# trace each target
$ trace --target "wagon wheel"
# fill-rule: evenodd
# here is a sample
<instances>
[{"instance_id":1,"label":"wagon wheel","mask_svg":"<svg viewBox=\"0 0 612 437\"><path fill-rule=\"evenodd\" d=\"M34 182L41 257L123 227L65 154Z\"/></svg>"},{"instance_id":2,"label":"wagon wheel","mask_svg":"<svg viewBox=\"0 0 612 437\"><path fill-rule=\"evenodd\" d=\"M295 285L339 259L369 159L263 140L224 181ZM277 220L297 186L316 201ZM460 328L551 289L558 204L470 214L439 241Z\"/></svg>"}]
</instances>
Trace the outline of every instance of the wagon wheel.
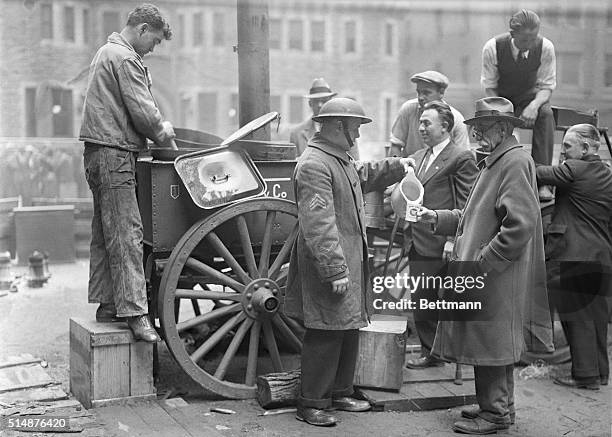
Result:
<instances>
[{"instance_id":1,"label":"wagon wheel","mask_svg":"<svg viewBox=\"0 0 612 437\"><path fill-rule=\"evenodd\" d=\"M159 302L160 321L165 340L172 355L185 372L206 389L229 398L253 398L256 392L255 385L259 362L265 361L271 371L285 371L278 347L279 340L289 344L296 353L301 351L301 326L282 312L283 294L290 251L297 234L297 210L294 203L281 199L259 198L233 204L197 222L179 240L168 260L160 283ZM184 331L203 325L213 326L209 336L192 351L187 349L180 336ZM187 319L176 318L175 309L180 300L196 301L210 308ZM228 371L242 343L247 345L246 370L237 374ZM208 358L214 349L218 358L219 349L224 349L220 363L212 367ZM201 279L196 281L206 287L180 288L197 276ZM226 302L221 306L211 305L219 301ZM265 346L267 352L263 353L261 346ZM203 254L212 252L212 257Z\"/></svg>"}]
</instances>

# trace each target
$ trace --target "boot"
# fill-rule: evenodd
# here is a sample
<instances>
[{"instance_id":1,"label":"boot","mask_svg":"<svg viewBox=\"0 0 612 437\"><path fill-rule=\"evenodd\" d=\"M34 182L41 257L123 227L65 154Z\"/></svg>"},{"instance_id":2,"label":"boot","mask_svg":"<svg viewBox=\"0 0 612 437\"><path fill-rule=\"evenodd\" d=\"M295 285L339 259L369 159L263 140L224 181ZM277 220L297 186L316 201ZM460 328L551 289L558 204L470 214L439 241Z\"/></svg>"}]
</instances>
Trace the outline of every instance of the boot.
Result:
<instances>
[{"instance_id":1,"label":"boot","mask_svg":"<svg viewBox=\"0 0 612 437\"><path fill-rule=\"evenodd\" d=\"M134 336L137 340L141 340L147 342L154 343L160 341L160 338L157 334L155 329L152 325L147 314L128 318L127 322L128 326L132 331Z\"/></svg>"}]
</instances>

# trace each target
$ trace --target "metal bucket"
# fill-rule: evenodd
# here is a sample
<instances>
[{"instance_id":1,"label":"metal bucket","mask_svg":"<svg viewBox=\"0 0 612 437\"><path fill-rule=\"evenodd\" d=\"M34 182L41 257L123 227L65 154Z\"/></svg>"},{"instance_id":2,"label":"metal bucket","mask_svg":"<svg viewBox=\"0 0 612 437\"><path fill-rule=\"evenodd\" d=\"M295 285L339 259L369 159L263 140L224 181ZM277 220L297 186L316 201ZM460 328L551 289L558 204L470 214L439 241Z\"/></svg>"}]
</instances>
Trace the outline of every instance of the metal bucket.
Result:
<instances>
[{"instance_id":1,"label":"metal bucket","mask_svg":"<svg viewBox=\"0 0 612 437\"><path fill-rule=\"evenodd\" d=\"M386 229L386 224L384 212L384 196L383 192L373 191L364 194L365 212L366 226L371 228Z\"/></svg>"}]
</instances>

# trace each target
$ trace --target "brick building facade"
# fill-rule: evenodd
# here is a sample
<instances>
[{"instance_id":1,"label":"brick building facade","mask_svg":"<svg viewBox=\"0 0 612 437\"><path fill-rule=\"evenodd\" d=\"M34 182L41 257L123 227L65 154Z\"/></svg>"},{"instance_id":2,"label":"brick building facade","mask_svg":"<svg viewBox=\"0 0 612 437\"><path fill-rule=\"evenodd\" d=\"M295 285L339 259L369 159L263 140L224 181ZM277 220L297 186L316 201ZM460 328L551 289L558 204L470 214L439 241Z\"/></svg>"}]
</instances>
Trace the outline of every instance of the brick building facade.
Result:
<instances>
[{"instance_id":1,"label":"brick building facade","mask_svg":"<svg viewBox=\"0 0 612 437\"><path fill-rule=\"evenodd\" d=\"M376 120L362 131L363 141L385 141L399 105L415 92L408 79L414 72L430 69L440 70L452 80L446 99L466 114L472 113L473 101L483 95L479 82L481 48L487 39L506 30L508 16L520 7L532 8L541 14L543 34L554 42L557 53L558 88L553 95L553 104L584 109L599 108L602 125L612 126L612 47L605 42L612 40L612 1L529 0L521 2L478 0L468 2L456 0L381 0L269 0L271 109L280 111L284 119L277 137L287 139L289 127L308 116L307 102L303 98L313 78L322 76L342 95L356 98ZM140 2L104 0L5 0L0 18L0 137L68 137L77 135L89 61L109 33L122 28L128 12ZM224 0L161 0L156 3L167 15L176 35L144 60L152 69L154 93L162 111L176 126L195 128L226 136L238 126L238 66L233 47L236 43L236 2Z\"/></svg>"}]
</instances>

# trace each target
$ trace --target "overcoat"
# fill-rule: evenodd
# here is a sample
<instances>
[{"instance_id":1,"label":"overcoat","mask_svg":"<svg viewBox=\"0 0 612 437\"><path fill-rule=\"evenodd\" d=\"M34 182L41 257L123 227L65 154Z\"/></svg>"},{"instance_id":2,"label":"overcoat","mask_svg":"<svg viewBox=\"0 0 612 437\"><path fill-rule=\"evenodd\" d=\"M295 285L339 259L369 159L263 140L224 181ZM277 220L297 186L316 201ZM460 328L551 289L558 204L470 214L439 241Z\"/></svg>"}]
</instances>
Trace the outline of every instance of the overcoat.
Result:
<instances>
[{"instance_id":1,"label":"overcoat","mask_svg":"<svg viewBox=\"0 0 612 437\"><path fill-rule=\"evenodd\" d=\"M441 320L438 325L432 353L443 359L472 365L491 366L509 365L519 361L527 342L531 350L552 351L552 332L546 292L546 277L541 216L538 202L535 166L531 158L512 136L495 148L484 161L484 165L469 195L463 210L439 210L436 232L449 235L456 230L454 250L450 261L478 261L480 273L486 273L485 287L481 294L484 305L495 313L494 319L486 320Z\"/></svg>"},{"instance_id":2,"label":"overcoat","mask_svg":"<svg viewBox=\"0 0 612 437\"><path fill-rule=\"evenodd\" d=\"M364 206L362 191L383 190L388 186L402 179L405 170L399 158L390 158L370 163L360 163L352 160L345 151L327 141L317 133L310 141L304 153L299 159L294 174L294 182L298 211L299 231L291 253L285 301L285 314L303 321L305 326L312 329L337 330L357 329L367 325L366 290L368 274L367 267L367 245ZM348 291L341 295L332 293L331 281L344 277L349 277Z\"/></svg>"}]
</instances>

